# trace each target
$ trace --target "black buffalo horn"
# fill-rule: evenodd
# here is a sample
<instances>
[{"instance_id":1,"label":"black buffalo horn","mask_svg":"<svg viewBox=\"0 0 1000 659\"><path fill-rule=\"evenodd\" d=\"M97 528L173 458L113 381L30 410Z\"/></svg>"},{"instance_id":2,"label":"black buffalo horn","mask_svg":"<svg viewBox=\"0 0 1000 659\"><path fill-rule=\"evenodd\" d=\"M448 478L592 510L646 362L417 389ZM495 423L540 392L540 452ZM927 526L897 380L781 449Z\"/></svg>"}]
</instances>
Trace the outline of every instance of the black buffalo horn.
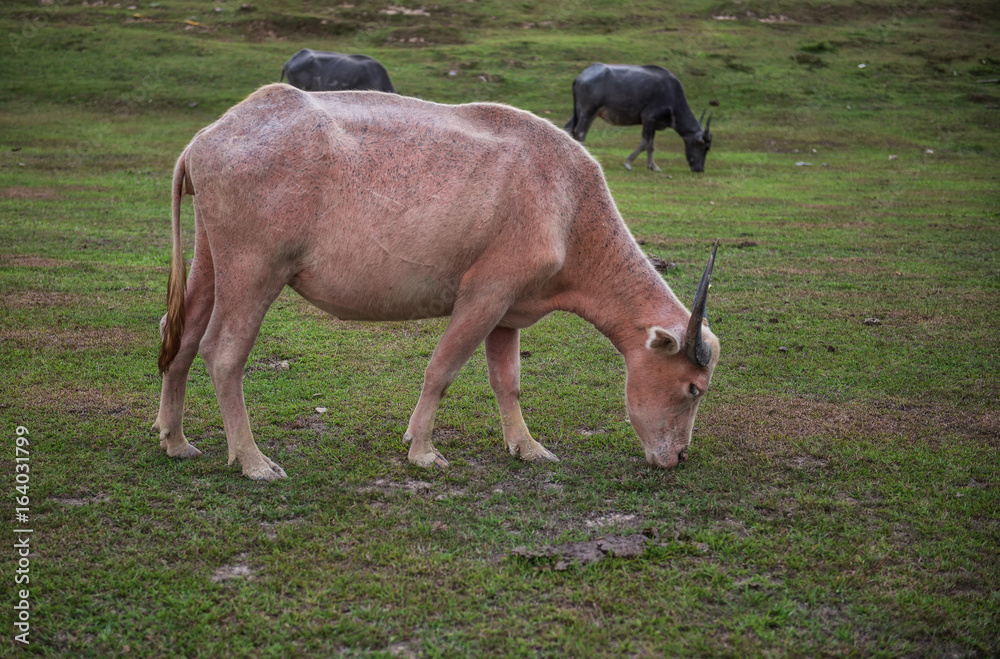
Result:
<instances>
[{"instance_id":1,"label":"black buffalo horn","mask_svg":"<svg viewBox=\"0 0 1000 659\"><path fill-rule=\"evenodd\" d=\"M702 326L705 315L710 280L716 254L719 244L718 239L715 244L710 258L698 286L686 335L686 354L692 362L702 367L707 367L711 360L711 347L704 342L702 335Z\"/></svg>"},{"instance_id":2,"label":"black buffalo horn","mask_svg":"<svg viewBox=\"0 0 1000 659\"><path fill-rule=\"evenodd\" d=\"M709 128L712 117L712 114L714 114L714 109L713 111L709 113L708 121L705 123L704 127L704 131L707 135L709 132ZM704 117L704 111L703 113L702 117L703 115Z\"/></svg>"},{"instance_id":3,"label":"black buffalo horn","mask_svg":"<svg viewBox=\"0 0 1000 659\"><path fill-rule=\"evenodd\" d=\"M699 119L699 125L702 125L707 109L707 107L703 112L700 118Z\"/></svg>"}]
</instances>

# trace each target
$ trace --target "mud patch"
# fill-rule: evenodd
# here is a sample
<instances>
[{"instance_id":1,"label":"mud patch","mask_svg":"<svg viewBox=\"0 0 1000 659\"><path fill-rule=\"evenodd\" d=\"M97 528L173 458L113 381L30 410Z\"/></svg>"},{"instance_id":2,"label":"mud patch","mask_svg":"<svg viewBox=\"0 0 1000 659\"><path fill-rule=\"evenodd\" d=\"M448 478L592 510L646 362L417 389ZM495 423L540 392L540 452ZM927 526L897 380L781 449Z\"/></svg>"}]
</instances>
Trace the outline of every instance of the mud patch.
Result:
<instances>
[{"instance_id":1,"label":"mud patch","mask_svg":"<svg viewBox=\"0 0 1000 659\"><path fill-rule=\"evenodd\" d=\"M541 569L551 569L557 571L567 570L571 565L586 565L602 561L607 558L634 558L643 555L646 545L650 538L641 534L630 535L608 535L594 540L559 544L537 549L530 549L526 547L515 547L510 555L527 560Z\"/></svg>"},{"instance_id":2,"label":"mud patch","mask_svg":"<svg viewBox=\"0 0 1000 659\"><path fill-rule=\"evenodd\" d=\"M647 258L656 270L661 273L666 273L677 268L677 264L672 262L667 259L654 255L647 255Z\"/></svg>"}]
</instances>

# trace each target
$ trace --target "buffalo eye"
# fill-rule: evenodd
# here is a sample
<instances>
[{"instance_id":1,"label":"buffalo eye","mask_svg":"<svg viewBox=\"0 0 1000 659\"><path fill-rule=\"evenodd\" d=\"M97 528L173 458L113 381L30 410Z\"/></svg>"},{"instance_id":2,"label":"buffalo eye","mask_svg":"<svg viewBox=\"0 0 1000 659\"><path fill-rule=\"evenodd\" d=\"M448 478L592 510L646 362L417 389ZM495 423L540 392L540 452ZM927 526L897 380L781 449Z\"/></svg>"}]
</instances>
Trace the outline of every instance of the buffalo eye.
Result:
<instances>
[{"instance_id":1,"label":"buffalo eye","mask_svg":"<svg viewBox=\"0 0 1000 659\"><path fill-rule=\"evenodd\" d=\"M692 397L697 397L702 393L700 389L695 385L691 384L689 388L690 393Z\"/></svg>"}]
</instances>

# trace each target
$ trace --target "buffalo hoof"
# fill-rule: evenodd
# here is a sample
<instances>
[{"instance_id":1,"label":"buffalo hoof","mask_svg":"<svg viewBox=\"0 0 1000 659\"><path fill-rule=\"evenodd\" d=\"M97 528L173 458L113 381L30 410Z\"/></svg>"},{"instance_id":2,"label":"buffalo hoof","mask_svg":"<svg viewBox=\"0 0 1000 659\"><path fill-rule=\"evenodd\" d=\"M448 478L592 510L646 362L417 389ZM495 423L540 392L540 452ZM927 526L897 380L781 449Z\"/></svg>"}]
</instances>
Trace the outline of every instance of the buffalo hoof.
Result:
<instances>
[{"instance_id":1,"label":"buffalo hoof","mask_svg":"<svg viewBox=\"0 0 1000 659\"><path fill-rule=\"evenodd\" d=\"M536 455L535 455L527 459L534 461L543 461L555 463L560 461L558 457L547 449L539 445L540 452Z\"/></svg>"},{"instance_id":2,"label":"buffalo hoof","mask_svg":"<svg viewBox=\"0 0 1000 659\"><path fill-rule=\"evenodd\" d=\"M408 460L415 465L424 468L436 467L444 469L449 467L449 463L437 450L426 453L414 455L412 454L408 456Z\"/></svg>"},{"instance_id":3,"label":"buffalo hoof","mask_svg":"<svg viewBox=\"0 0 1000 659\"><path fill-rule=\"evenodd\" d=\"M181 459L191 459L199 457L202 453L199 449L188 443L186 443L179 448L173 448L168 445L166 440L161 440L161 447L166 449L167 454L169 457Z\"/></svg>"},{"instance_id":4,"label":"buffalo hoof","mask_svg":"<svg viewBox=\"0 0 1000 659\"><path fill-rule=\"evenodd\" d=\"M187 442L186 438L182 436L179 442L169 442L170 432L161 432L158 420L151 428L152 432L158 433L160 437L160 447L164 449L169 457L182 459L198 458L202 452Z\"/></svg>"},{"instance_id":5,"label":"buffalo hoof","mask_svg":"<svg viewBox=\"0 0 1000 659\"><path fill-rule=\"evenodd\" d=\"M527 448L520 448L516 446L510 448L511 455L519 455L522 460L529 462L560 462L559 458L539 443L533 442L534 445Z\"/></svg>"},{"instance_id":6,"label":"buffalo hoof","mask_svg":"<svg viewBox=\"0 0 1000 659\"><path fill-rule=\"evenodd\" d=\"M632 169L631 162L627 161L624 164L624 165L627 171L632 171Z\"/></svg>"},{"instance_id":7,"label":"buffalo hoof","mask_svg":"<svg viewBox=\"0 0 1000 659\"><path fill-rule=\"evenodd\" d=\"M287 478L286 472L278 465L268 460L267 463L251 468L244 467L243 474L252 480L261 481L270 481Z\"/></svg>"}]
</instances>

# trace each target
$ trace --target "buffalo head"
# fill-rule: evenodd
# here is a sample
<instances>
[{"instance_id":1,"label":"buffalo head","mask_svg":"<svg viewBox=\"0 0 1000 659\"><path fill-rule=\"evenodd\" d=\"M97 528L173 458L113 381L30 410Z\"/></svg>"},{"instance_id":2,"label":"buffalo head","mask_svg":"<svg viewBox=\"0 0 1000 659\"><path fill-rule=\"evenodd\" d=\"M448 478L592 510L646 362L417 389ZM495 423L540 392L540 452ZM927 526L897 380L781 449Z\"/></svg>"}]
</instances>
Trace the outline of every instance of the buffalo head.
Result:
<instances>
[{"instance_id":1,"label":"buffalo head","mask_svg":"<svg viewBox=\"0 0 1000 659\"><path fill-rule=\"evenodd\" d=\"M694 422L700 401L706 392L719 357L719 340L709 328L705 314L708 289L718 243L716 243L698 287L690 319L672 327L648 327L645 345L626 353L627 372L626 399L630 419L643 445L646 461L655 466L671 468L686 460Z\"/></svg>"},{"instance_id":2,"label":"buffalo head","mask_svg":"<svg viewBox=\"0 0 1000 659\"><path fill-rule=\"evenodd\" d=\"M710 113L707 122L704 123L702 129L684 138L686 157L692 172L703 172L707 154L711 147L711 135L709 131L712 113ZM699 123L700 125L705 116L705 111L703 111Z\"/></svg>"}]
</instances>

